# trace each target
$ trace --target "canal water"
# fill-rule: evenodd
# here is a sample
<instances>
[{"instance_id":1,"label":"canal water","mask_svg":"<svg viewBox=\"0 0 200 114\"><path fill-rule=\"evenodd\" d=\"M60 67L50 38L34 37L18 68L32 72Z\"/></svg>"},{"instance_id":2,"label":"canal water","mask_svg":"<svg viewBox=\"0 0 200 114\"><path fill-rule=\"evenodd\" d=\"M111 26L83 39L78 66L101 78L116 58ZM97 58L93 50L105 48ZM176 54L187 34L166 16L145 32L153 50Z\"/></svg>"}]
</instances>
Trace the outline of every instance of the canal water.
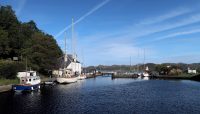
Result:
<instances>
[{"instance_id":1,"label":"canal water","mask_svg":"<svg viewBox=\"0 0 200 114\"><path fill-rule=\"evenodd\" d=\"M173 114L184 114L193 113L200 114L200 82L181 80L153 80L131 79L115 79L113 80L108 76L93 78L80 81L76 83L65 85L46 86L42 87L40 91L36 92L26 93L15 93L9 92L0 94L0 114L4 114L8 113L13 114L29 114L33 113L35 114L44 113L42 114L48 113L48 114L52 113L61 114L74 113L78 114L85 113L94 113L92 114L101 113L117 113L126 114L130 113L141 114L164 114L168 113Z\"/></svg>"}]
</instances>

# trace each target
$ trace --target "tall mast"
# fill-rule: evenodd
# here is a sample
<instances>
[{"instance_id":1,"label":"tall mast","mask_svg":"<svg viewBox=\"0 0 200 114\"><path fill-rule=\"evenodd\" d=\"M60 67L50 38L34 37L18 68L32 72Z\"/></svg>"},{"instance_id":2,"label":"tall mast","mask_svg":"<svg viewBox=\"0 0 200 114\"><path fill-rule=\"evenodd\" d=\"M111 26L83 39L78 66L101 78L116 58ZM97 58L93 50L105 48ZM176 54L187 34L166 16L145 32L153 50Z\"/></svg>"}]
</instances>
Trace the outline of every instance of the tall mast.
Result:
<instances>
[{"instance_id":1,"label":"tall mast","mask_svg":"<svg viewBox=\"0 0 200 114\"><path fill-rule=\"evenodd\" d=\"M137 67L137 74L139 71L139 63L138 61ZM139 61L139 49L138 51L138 59Z\"/></svg>"},{"instance_id":2,"label":"tall mast","mask_svg":"<svg viewBox=\"0 0 200 114\"><path fill-rule=\"evenodd\" d=\"M65 44L64 55L64 72L65 70L67 59L67 48L66 50L67 46L66 47L67 40L66 42L67 37L67 33L65 31L65 37L64 35L65 40Z\"/></svg>"},{"instance_id":3,"label":"tall mast","mask_svg":"<svg viewBox=\"0 0 200 114\"><path fill-rule=\"evenodd\" d=\"M131 71L131 61L132 63L131 59L131 55L130 58L130 73Z\"/></svg>"},{"instance_id":4,"label":"tall mast","mask_svg":"<svg viewBox=\"0 0 200 114\"><path fill-rule=\"evenodd\" d=\"M26 58L26 73L27 71L27 56Z\"/></svg>"},{"instance_id":5,"label":"tall mast","mask_svg":"<svg viewBox=\"0 0 200 114\"><path fill-rule=\"evenodd\" d=\"M66 57L67 52L66 51L66 39L67 33L65 31L65 48L64 53Z\"/></svg>"},{"instance_id":6,"label":"tall mast","mask_svg":"<svg viewBox=\"0 0 200 114\"><path fill-rule=\"evenodd\" d=\"M144 71L145 69L145 48L144 51L144 61L143 63L144 67Z\"/></svg>"},{"instance_id":7,"label":"tall mast","mask_svg":"<svg viewBox=\"0 0 200 114\"><path fill-rule=\"evenodd\" d=\"M74 19L72 17L72 34L71 32L72 38L72 53L75 59L76 59L75 56L76 58L75 50L76 52L75 48L75 44L74 31Z\"/></svg>"},{"instance_id":8,"label":"tall mast","mask_svg":"<svg viewBox=\"0 0 200 114\"><path fill-rule=\"evenodd\" d=\"M73 44L72 42L73 47L72 45L73 50L72 55L73 53L73 57L75 64L75 73L76 71L76 54L75 50L76 52L75 47L76 49L75 44L74 31L74 19L72 17L72 34L71 32L72 36L72 40Z\"/></svg>"},{"instance_id":9,"label":"tall mast","mask_svg":"<svg viewBox=\"0 0 200 114\"><path fill-rule=\"evenodd\" d=\"M27 56L26 58L26 77L27 75Z\"/></svg>"},{"instance_id":10,"label":"tall mast","mask_svg":"<svg viewBox=\"0 0 200 114\"><path fill-rule=\"evenodd\" d=\"M67 46L67 43L66 45L67 41L67 32L65 32L64 39L65 39L65 43L64 56L64 73L66 73L66 69L65 71L66 67L67 57L67 48L66 50Z\"/></svg>"}]
</instances>

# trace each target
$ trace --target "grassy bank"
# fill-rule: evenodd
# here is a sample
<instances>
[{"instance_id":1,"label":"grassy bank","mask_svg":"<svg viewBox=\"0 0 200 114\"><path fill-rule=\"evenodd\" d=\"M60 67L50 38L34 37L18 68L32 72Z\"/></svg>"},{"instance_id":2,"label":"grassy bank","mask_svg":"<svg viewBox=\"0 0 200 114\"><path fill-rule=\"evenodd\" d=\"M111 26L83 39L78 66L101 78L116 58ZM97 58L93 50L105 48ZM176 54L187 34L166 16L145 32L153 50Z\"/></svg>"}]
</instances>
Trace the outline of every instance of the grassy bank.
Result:
<instances>
[{"instance_id":1,"label":"grassy bank","mask_svg":"<svg viewBox=\"0 0 200 114\"><path fill-rule=\"evenodd\" d=\"M182 79L189 80L193 77L198 75L196 74L184 74L183 72L183 74L172 76L168 75L164 75L156 76L156 78L161 79Z\"/></svg>"},{"instance_id":2,"label":"grassy bank","mask_svg":"<svg viewBox=\"0 0 200 114\"><path fill-rule=\"evenodd\" d=\"M19 80L17 79L5 79L1 78L0 81L0 86L4 85L15 84L19 83Z\"/></svg>"},{"instance_id":3,"label":"grassy bank","mask_svg":"<svg viewBox=\"0 0 200 114\"><path fill-rule=\"evenodd\" d=\"M190 74L182 73L184 74L169 76L171 75L165 75L153 76L153 78L162 79L179 79L192 80L190 79L195 80L200 80L200 75L198 74ZM139 77L135 75L121 74L116 74L118 75L113 75L112 78L136 78Z\"/></svg>"}]
</instances>

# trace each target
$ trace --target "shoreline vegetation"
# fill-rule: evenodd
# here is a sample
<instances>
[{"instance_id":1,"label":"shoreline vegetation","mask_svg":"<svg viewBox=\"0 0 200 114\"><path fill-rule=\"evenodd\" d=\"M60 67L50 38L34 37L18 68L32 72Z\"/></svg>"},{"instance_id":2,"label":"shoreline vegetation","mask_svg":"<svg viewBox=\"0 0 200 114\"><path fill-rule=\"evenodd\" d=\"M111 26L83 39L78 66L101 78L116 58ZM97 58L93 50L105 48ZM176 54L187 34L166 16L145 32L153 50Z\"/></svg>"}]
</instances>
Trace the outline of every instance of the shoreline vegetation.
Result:
<instances>
[{"instance_id":1,"label":"shoreline vegetation","mask_svg":"<svg viewBox=\"0 0 200 114\"><path fill-rule=\"evenodd\" d=\"M11 79L9 80L2 80L2 83L10 83L11 80L16 78L17 72L25 71L27 65L27 70L33 70L43 75L49 75L49 72L53 70L51 69L55 69L59 68L57 60L63 55L62 51L58 44L53 36L49 34L44 32L38 28L36 23L32 20L25 22L19 21L14 11L11 6L4 6L0 5L0 78L5 79Z\"/></svg>"},{"instance_id":2,"label":"shoreline vegetation","mask_svg":"<svg viewBox=\"0 0 200 114\"><path fill-rule=\"evenodd\" d=\"M198 74L196 75L184 75L172 76L166 75L154 76L150 76L151 78L156 79L182 79L195 80L200 79L200 75ZM129 75L124 74L122 75L113 75L112 78L136 78L139 76Z\"/></svg>"},{"instance_id":3,"label":"shoreline vegetation","mask_svg":"<svg viewBox=\"0 0 200 114\"><path fill-rule=\"evenodd\" d=\"M19 82L20 81L16 78L17 79L9 79L1 78L0 81L0 93L3 92L10 91L12 87L13 84L18 84Z\"/></svg>"},{"instance_id":4,"label":"shoreline vegetation","mask_svg":"<svg viewBox=\"0 0 200 114\"><path fill-rule=\"evenodd\" d=\"M56 69L59 68L57 61L59 57L61 57L63 54L61 49L53 36L49 34L44 32L38 28L36 23L32 20L30 20L27 22L23 22L19 20L18 19L14 11L10 5L4 6L0 5L0 92L4 92L12 89L12 84L16 84L20 83L16 76L18 72L21 72L27 70L32 70L36 71L43 76L45 76L41 78L43 78L51 74L49 73L52 69ZM49 79L46 77L46 81L47 80Z\"/></svg>"},{"instance_id":5,"label":"shoreline vegetation","mask_svg":"<svg viewBox=\"0 0 200 114\"><path fill-rule=\"evenodd\" d=\"M200 81L200 74L195 75L187 74L181 74L183 75L173 76L168 76L164 75L160 76L156 76L150 77L150 79L154 79L169 80L187 80ZM0 93L4 92L9 91L12 89L12 85L14 84L18 84L19 82L19 80L17 79L0 79ZM136 79L137 77L132 75L128 75L124 74L125 75L112 75L112 79L119 78L129 78ZM94 78L98 76L104 76L99 73L97 74L95 74L87 75L87 78ZM41 80L41 84L42 84L46 81L50 81L49 80L51 79L49 78L45 76L42 76ZM55 82L55 78L53 78L50 80L54 80Z\"/></svg>"},{"instance_id":6,"label":"shoreline vegetation","mask_svg":"<svg viewBox=\"0 0 200 114\"><path fill-rule=\"evenodd\" d=\"M18 84L19 82L20 81L16 78L17 79L9 79L1 78L0 81L0 86L14 84Z\"/></svg>"}]
</instances>

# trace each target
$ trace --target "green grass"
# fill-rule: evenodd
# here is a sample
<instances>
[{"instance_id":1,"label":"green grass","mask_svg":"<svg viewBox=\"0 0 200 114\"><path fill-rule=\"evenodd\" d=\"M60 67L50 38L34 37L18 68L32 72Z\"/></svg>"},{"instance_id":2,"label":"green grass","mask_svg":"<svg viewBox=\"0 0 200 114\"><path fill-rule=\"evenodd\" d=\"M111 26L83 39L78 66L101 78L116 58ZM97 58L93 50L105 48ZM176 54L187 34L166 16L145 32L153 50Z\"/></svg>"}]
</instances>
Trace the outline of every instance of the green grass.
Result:
<instances>
[{"instance_id":1,"label":"green grass","mask_svg":"<svg viewBox=\"0 0 200 114\"><path fill-rule=\"evenodd\" d=\"M189 78L194 76L198 74L188 74L184 73L177 76L182 77L184 77Z\"/></svg>"},{"instance_id":2,"label":"green grass","mask_svg":"<svg viewBox=\"0 0 200 114\"><path fill-rule=\"evenodd\" d=\"M19 80L17 79L6 79L0 78L0 86L3 85L16 84L20 83L19 82Z\"/></svg>"}]
</instances>

